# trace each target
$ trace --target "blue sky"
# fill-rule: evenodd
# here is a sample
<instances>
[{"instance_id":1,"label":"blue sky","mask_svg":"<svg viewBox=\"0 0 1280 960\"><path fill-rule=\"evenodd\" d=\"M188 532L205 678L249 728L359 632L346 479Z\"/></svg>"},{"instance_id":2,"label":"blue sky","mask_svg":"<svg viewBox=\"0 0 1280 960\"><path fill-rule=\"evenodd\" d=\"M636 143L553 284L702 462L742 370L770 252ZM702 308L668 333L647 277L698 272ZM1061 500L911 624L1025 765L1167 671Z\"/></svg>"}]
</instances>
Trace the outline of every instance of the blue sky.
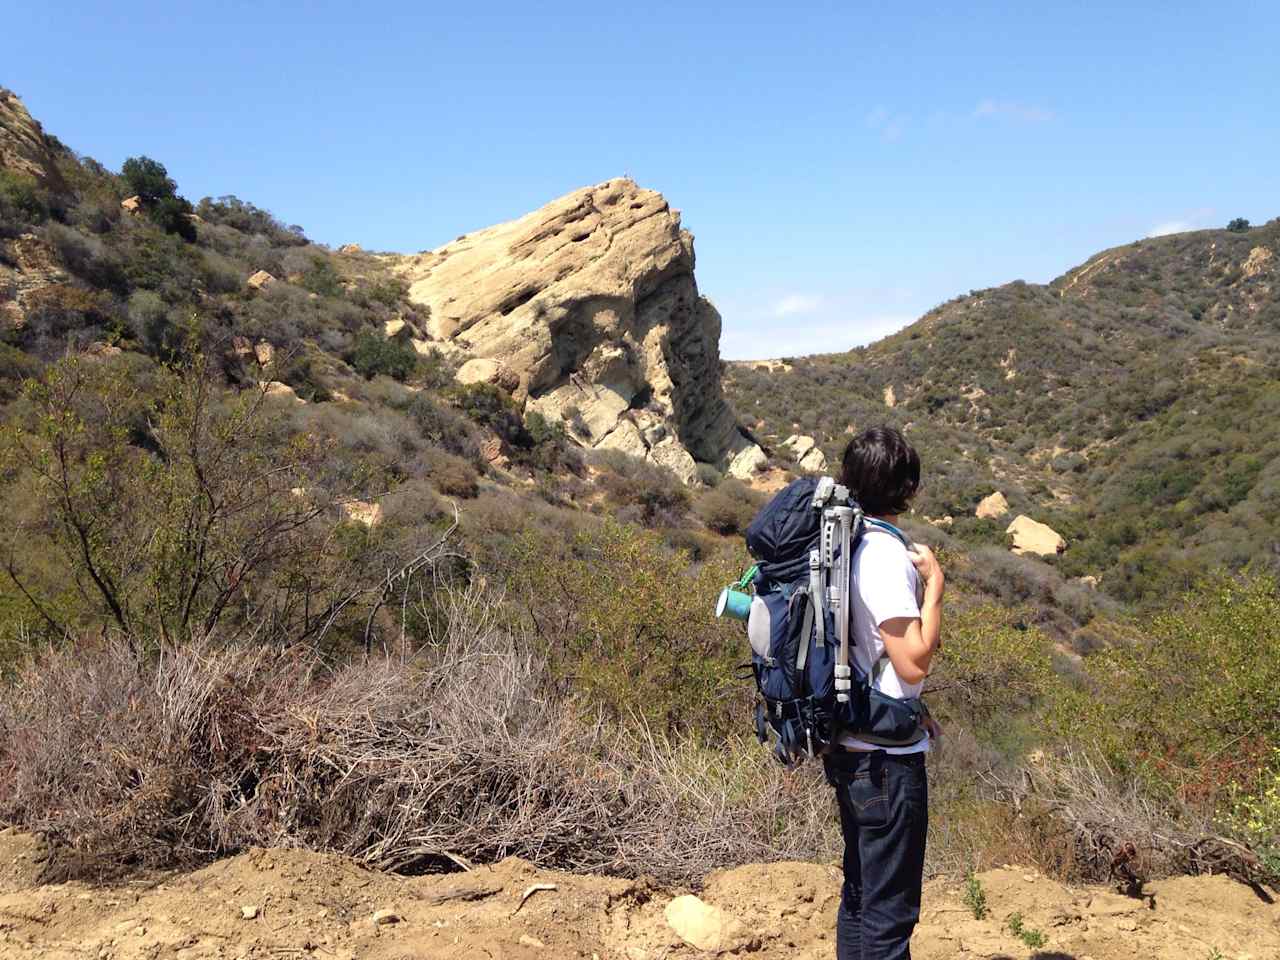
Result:
<instances>
[{"instance_id":1,"label":"blue sky","mask_svg":"<svg viewBox=\"0 0 1280 960\"><path fill-rule=\"evenodd\" d=\"M48 131L115 170L127 156L145 153L164 162L188 198L233 193L304 227L316 241L406 251L431 248L471 230L519 215L573 188L625 173L666 195L696 236L699 284L724 314L723 353L733 359L836 350L877 339L955 294L1016 279L1047 281L1098 250L1156 232L1220 225L1238 215L1260 223L1280 214L1280 3L1003 4L737 3L379 3L53 3L18 3L6 12L0 83L17 91Z\"/></svg>"}]
</instances>

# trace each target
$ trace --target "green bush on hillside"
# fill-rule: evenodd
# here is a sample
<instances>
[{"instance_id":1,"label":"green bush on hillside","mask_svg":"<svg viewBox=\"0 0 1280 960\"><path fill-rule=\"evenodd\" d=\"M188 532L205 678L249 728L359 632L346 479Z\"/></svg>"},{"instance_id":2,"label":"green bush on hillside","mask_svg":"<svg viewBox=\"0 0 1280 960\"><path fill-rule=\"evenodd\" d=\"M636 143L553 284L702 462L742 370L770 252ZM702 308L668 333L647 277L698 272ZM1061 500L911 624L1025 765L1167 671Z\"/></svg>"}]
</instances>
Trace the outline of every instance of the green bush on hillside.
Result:
<instances>
[{"instance_id":1,"label":"green bush on hillside","mask_svg":"<svg viewBox=\"0 0 1280 960\"><path fill-rule=\"evenodd\" d=\"M388 339L373 331L365 331L357 336L350 360L352 366L367 379L384 374L402 382L412 374L417 362L417 355L412 347L403 345L392 339Z\"/></svg>"}]
</instances>

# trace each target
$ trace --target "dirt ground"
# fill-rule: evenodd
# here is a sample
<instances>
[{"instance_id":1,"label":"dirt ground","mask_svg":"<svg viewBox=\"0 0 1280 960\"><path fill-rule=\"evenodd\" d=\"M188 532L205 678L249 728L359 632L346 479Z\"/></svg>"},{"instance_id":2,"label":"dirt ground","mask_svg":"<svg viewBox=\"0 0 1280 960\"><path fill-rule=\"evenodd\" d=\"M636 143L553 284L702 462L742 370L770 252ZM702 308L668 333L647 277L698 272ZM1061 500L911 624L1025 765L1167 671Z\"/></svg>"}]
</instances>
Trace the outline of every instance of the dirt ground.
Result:
<instances>
[{"instance_id":1,"label":"dirt ground","mask_svg":"<svg viewBox=\"0 0 1280 960\"><path fill-rule=\"evenodd\" d=\"M515 860L448 876L405 878L370 872L342 857L291 850L254 850L194 872L103 887L39 883L41 847L34 837L0 830L0 957L89 958L104 960L215 958L315 958L321 960L436 958L660 960L710 955L684 942L667 921L667 907L681 891L665 890L643 881L562 874ZM1140 900L1102 888L1068 888L1020 867L1007 867L979 875L989 914L981 921L963 904L960 886L938 882L929 885L912 955L923 960L960 957L1053 960L1280 960L1280 905L1225 877L1182 878L1148 884ZM782 863L741 867L712 874L698 894L725 921L724 952L752 958L831 958L839 871L830 865ZM1043 934L1044 945L1032 949L1010 931L1009 917L1020 913L1024 930Z\"/></svg>"}]
</instances>

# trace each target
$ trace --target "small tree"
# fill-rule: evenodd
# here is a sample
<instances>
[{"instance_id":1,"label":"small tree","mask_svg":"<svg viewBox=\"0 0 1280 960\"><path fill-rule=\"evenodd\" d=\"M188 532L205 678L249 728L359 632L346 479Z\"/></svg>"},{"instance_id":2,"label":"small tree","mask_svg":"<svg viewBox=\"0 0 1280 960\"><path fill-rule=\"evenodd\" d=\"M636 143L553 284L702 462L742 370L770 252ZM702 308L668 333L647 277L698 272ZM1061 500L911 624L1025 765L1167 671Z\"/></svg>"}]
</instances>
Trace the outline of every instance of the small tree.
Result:
<instances>
[{"instance_id":1,"label":"small tree","mask_svg":"<svg viewBox=\"0 0 1280 960\"><path fill-rule=\"evenodd\" d=\"M350 361L353 367L368 380L379 374L386 374L401 382L413 372L417 362L417 351L394 340L389 340L375 333L367 331L358 335Z\"/></svg>"},{"instance_id":2,"label":"small tree","mask_svg":"<svg viewBox=\"0 0 1280 960\"><path fill-rule=\"evenodd\" d=\"M121 167L121 174L131 190L145 202L151 204L176 195L176 183L169 177L163 164L145 156L128 158Z\"/></svg>"},{"instance_id":3,"label":"small tree","mask_svg":"<svg viewBox=\"0 0 1280 960\"><path fill-rule=\"evenodd\" d=\"M1250 223L1247 219L1241 218L1235 218L1228 223L1226 229L1232 232L1247 232L1250 228Z\"/></svg>"}]
</instances>

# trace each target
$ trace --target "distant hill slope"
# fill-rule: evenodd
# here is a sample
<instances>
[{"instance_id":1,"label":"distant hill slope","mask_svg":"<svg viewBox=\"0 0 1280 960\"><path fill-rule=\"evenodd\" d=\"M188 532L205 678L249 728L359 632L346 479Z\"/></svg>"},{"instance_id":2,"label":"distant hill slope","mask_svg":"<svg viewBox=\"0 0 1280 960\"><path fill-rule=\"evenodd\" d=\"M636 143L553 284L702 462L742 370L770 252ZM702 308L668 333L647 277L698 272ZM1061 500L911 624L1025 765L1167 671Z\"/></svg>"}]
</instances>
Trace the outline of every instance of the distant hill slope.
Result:
<instances>
[{"instance_id":1,"label":"distant hill slope","mask_svg":"<svg viewBox=\"0 0 1280 960\"><path fill-rule=\"evenodd\" d=\"M999 538L1004 526L972 518L977 501L998 488L1008 496L1014 509L1047 520L1068 538L1068 549L1057 562L1065 573L1101 575L1105 589L1125 600L1157 595L1211 563L1238 567L1280 549L1280 220L1243 232L1210 230L1145 240L1103 252L1046 286L1017 282L955 298L892 337L848 353L788 359L786 365L732 364L727 382L731 399L767 441L798 432L819 436L833 462L839 455L847 428L885 420L908 428L925 454L927 479L917 510L932 517L954 516L954 531L972 540Z\"/></svg>"}]
</instances>

